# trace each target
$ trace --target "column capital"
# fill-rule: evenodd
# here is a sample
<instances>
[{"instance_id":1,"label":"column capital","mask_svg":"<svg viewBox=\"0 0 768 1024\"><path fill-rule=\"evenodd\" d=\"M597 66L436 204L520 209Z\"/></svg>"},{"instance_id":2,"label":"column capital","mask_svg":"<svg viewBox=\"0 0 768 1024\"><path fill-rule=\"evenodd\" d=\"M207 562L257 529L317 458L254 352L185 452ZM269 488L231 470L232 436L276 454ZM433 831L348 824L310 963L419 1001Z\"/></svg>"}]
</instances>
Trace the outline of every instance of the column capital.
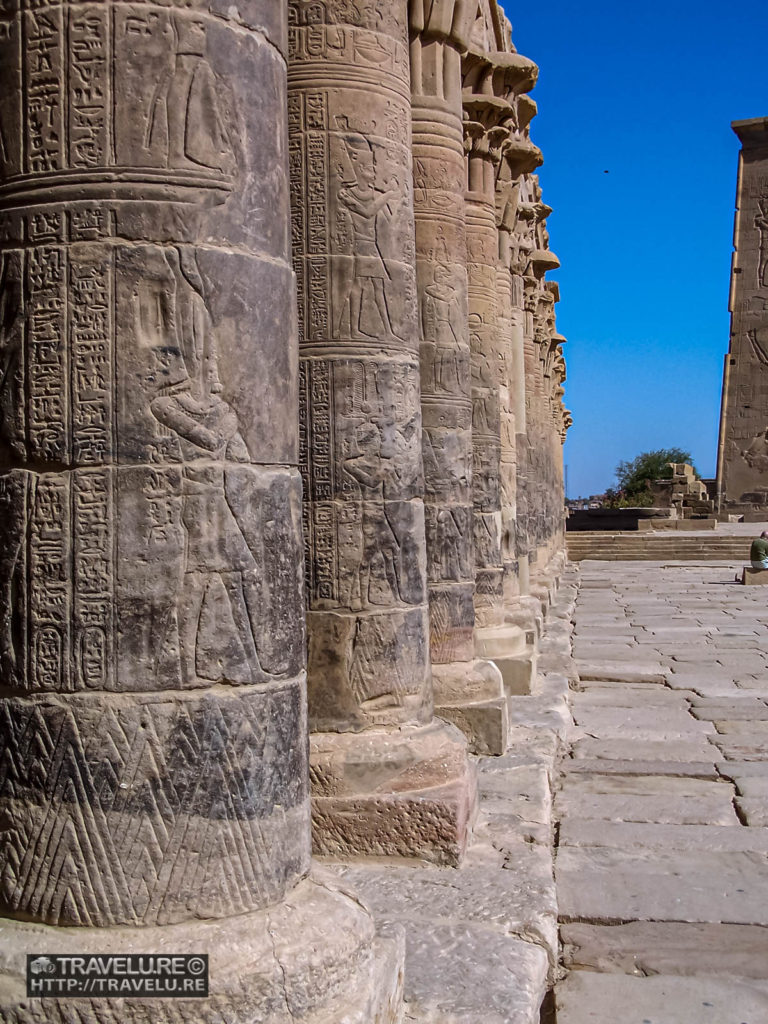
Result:
<instances>
[{"instance_id":1,"label":"column capital","mask_svg":"<svg viewBox=\"0 0 768 1024\"><path fill-rule=\"evenodd\" d=\"M508 99L513 95L519 95L531 91L536 83L538 76L538 67L533 61L519 53L501 52L482 52L471 49L464 55L462 62L462 73L465 93L496 96Z\"/></svg>"},{"instance_id":2,"label":"column capital","mask_svg":"<svg viewBox=\"0 0 768 1024\"><path fill-rule=\"evenodd\" d=\"M462 53L468 49L475 11L471 0L409 0L408 10L409 16L409 30L412 38L420 36L423 41L444 41Z\"/></svg>"},{"instance_id":3,"label":"column capital","mask_svg":"<svg viewBox=\"0 0 768 1024\"><path fill-rule=\"evenodd\" d=\"M501 158L503 144L507 137L506 129L500 126L488 126L490 107L483 109L482 105L477 105L470 111L465 106L464 135L464 149L467 156L491 161L495 166ZM472 114L486 115L483 120L473 119Z\"/></svg>"}]
</instances>

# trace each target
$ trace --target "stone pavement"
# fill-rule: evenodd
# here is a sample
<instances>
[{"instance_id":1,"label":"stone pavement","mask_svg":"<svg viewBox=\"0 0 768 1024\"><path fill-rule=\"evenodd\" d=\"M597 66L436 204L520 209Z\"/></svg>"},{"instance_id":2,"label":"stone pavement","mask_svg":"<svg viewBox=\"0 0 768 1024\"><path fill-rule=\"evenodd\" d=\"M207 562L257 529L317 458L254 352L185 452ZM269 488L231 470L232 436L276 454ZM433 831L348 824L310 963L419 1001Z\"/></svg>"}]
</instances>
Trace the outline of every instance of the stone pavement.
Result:
<instances>
[{"instance_id":1,"label":"stone pavement","mask_svg":"<svg viewBox=\"0 0 768 1024\"><path fill-rule=\"evenodd\" d=\"M768 1016L768 591L735 584L732 564L583 563L575 616L574 655L580 681L572 684L570 754L563 761L555 801L558 836L556 875L563 976L556 987L557 1024L763 1024Z\"/></svg>"}]
</instances>

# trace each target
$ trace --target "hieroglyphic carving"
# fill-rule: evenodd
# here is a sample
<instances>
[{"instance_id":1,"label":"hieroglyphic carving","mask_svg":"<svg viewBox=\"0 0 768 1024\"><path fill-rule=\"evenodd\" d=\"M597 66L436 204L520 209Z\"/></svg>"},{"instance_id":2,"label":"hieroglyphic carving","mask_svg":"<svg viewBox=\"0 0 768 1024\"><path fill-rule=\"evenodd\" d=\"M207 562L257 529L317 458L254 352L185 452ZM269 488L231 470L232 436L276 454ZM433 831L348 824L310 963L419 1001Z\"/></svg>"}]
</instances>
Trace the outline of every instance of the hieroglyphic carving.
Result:
<instances>
[{"instance_id":1,"label":"hieroglyphic carving","mask_svg":"<svg viewBox=\"0 0 768 1024\"><path fill-rule=\"evenodd\" d=\"M66 301L67 279L66 256L64 249L56 246L36 247L27 253L25 275L28 309L26 324L28 443L30 456L43 462L66 463L70 454L67 352L64 343L66 335Z\"/></svg>"},{"instance_id":2,"label":"hieroglyphic carving","mask_svg":"<svg viewBox=\"0 0 768 1024\"><path fill-rule=\"evenodd\" d=\"M39 479L33 496L29 528L29 575L33 583L30 587L29 608L30 677L42 688L54 690L69 689L67 676L70 663L70 646L71 594L69 578L71 559L70 478L51 475Z\"/></svg>"},{"instance_id":3,"label":"hieroglyphic carving","mask_svg":"<svg viewBox=\"0 0 768 1024\"><path fill-rule=\"evenodd\" d=\"M414 529L409 502L420 487L420 472L418 416L413 412L413 395L418 392L416 369L411 366L378 367L365 360L311 361L304 364L306 410L303 417L311 430L303 470L308 507L305 513L309 536L308 582L310 607L339 607L356 610L376 605L418 604L424 597L418 585L414 588L406 564L409 553L409 529Z\"/></svg>"},{"instance_id":4,"label":"hieroglyphic carving","mask_svg":"<svg viewBox=\"0 0 768 1024\"><path fill-rule=\"evenodd\" d=\"M114 454L113 434L114 426L113 392L114 370L114 326L112 322L112 311L114 307L112 252L106 248L90 248L80 250L79 259L71 264L69 270L69 345L72 364L72 427L73 455L76 462L82 464L98 464L111 460Z\"/></svg>"},{"instance_id":5,"label":"hieroglyphic carving","mask_svg":"<svg viewBox=\"0 0 768 1024\"><path fill-rule=\"evenodd\" d=\"M108 81L109 39L108 15L106 10L94 4L75 11L69 22L68 52L70 57L70 71L68 87L69 139L69 162L71 167L84 169L106 165L110 142L108 135L109 118L107 113L110 96L110 85Z\"/></svg>"},{"instance_id":6,"label":"hieroglyphic carving","mask_svg":"<svg viewBox=\"0 0 768 1024\"><path fill-rule=\"evenodd\" d=\"M63 86L65 54L65 45L63 25L65 11L59 5L36 9L29 9L24 12L24 34L27 58L24 67L26 74L25 87L27 128L25 170L29 173L61 170L64 165L64 113L65 95Z\"/></svg>"}]
</instances>

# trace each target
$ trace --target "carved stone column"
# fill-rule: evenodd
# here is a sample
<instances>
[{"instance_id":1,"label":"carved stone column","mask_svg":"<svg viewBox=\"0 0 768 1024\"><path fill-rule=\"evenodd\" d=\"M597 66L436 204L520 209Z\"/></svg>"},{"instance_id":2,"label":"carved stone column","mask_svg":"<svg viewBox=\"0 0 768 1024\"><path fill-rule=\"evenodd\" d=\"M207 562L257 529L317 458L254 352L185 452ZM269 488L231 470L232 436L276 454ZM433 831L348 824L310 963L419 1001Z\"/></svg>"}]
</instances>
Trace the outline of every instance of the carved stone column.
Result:
<instances>
[{"instance_id":1,"label":"carved stone column","mask_svg":"<svg viewBox=\"0 0 768 1024\"><path fill-rule=\"evenodd\" d=\"M411 117L406 0L353 7L342 0L291 0L289 94L294 256L299 285L305 536L307 541L309 664L309 704L316 850L328 854L400 854L456 863L462 853L474 807L474 781L467 763L465 739L455 728L433 720L426 576L419 370L419 342L411 166ZM436 828L423 828L423 812L428 804Z\"/></svg>"},{"instance_id":2,"label":"carved stone column","mask_svg":"<svg viewBox=\"0 0 768 1024\"><path fill-rule=\"evenodd\" d=\"M529 196L533 227L533 248L528 255L527 284L529 291L529 332L527 376L530 400L527 426L529 459L526 473L528 497L527 527L531 573L530 592L545 605L549 602L559 568L559 560L563 547L562 452L559 441L554 445L548 382L549 364L552 357L552 339L556 332L554 306L559 297L558 284L546 280L546 273L559 268L559 260L549 247L546 221L552 210L541 200L541 191L535 174L529 177ZM558 559L557 564L551 564L554 557Z\"/></svg>"},{"instance_id":3,"label":"carved stone column","mask_svg":"<svg viewBox=\"0 0 768 1024\"><path fill-rule=\"evenodd\" d=\"M533 100L518 89L528 87L528 80L508 74L507 94L513 113L506 121L509 131L504 147L496 187L499 236L499 291L502 310L509 310L501 328L506 340L506 390L502 402L502 556L504 564L504 600L506 620L524 629L531 663L530 680L534 676L535 640L542 623L539 604L530 597L526 520L527 506L525 493L518 493L519 462L528 459L525 389L525 318L523 277L534 243L532 235L536 214L527 208L525 183L528 173L542 162L541 151L530 141L530 123L537 109ZM513 497L514 512L505 500L506 493ZM531 224L530 238L525 224Z\"/></svg>"},{"instance_id":4,"label":"carved stone column","mask_svg":"<svg viewBox=\"0 0 768 1024\"><path fill-rule=\"evenodd\" d=\"M499 303L498 274L500 244L497 227L496 192L497 170L516 121L514 94L533 87L537 66L517 53L469 53L463 61L465 150L467 155L467 184L466 201L469 311L471 354L474 465L473 478L477 637L477 653L493 659L501 670L508 693L528 692L534 667L526 644L526 631L507 621L504 603L504 567L502 553L502 404L509 405L509 338L504 335Z\"/></svg>"},{"instance_id":5,"label":"carved stone column","mask_svg":"<svg viewBox=\"0 0 768 1024\"><path fill-rule=\"evenodd\" d=\"M500 391L500 443L501 550L503 571L503 593L504 605L507 610L519 599L520 591L516 533L517 503L517 470L515 389L515 349L517 339L515 335L515 311L513 303L513 284L510 268L512 257L512 232L515 224L520 187L510 176L499 174L496 185L497 228L499 248L497 268L498 330L503 340L504 375Z\"/></svg>"},{"instance_id":6,"label":"carved stone column","mask_svg":"<svg viewBox=\"0 0 768 1024\"><path fill-rule=\"evenodd\" d=\"M465 164L463 147L461 57L475 13L471 6L449 0L427 5L421 0L414 0L410 6L416 266L422 327L421 370L426 526L433 678L437 713L462 727L476 752L500 754L506 749L508 715L501 674L493 663L475 658L475 638L472 479L472 410L467 295L466 246L464 199Z\"/></svg>"},{"instance_id":7,"label":"carved stone column","mask_svg":"<svg viewBox=\"0 0 768 1024\"><path fill-rule=\"evenodd\" d=\"M310 847L297 421L297 368L285 133L285 5L277 0L255 0L245 21L234 9L119 3L9 3L0 16L0 600L0 911L8 915L0 930L0 1016L6 1022L172 1020L274 1022L339 1019L395 1021L398 1001L396 948L374 945L372 921L353 901L308 876ZM211 998L198 1002L25 998L25 954L84 953L209 953Z\"/></svg>"}]
</instances>

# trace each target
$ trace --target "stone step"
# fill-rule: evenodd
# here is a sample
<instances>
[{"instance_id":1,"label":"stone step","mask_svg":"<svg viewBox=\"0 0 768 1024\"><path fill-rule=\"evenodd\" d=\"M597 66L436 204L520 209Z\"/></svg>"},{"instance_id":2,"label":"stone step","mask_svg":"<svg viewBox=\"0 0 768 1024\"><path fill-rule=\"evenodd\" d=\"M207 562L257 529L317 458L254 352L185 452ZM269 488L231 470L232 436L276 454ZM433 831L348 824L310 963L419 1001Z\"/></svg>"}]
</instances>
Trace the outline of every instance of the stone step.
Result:
<instances>
[{"instance_id":1,"label":"stone step","mask_svg":"<svg viewBox=\"0 0 768 1024\"><path fill-rule=\"evenodd\" d=\"M750 538L739 536L687 535L676 532L664 534L614 533L598 531L585 531L566 535L569 558L573 561L581 561L586 559L603 560L699 561L720 560L748 562L749 556Z\"/></svg>"}]
</instances>

